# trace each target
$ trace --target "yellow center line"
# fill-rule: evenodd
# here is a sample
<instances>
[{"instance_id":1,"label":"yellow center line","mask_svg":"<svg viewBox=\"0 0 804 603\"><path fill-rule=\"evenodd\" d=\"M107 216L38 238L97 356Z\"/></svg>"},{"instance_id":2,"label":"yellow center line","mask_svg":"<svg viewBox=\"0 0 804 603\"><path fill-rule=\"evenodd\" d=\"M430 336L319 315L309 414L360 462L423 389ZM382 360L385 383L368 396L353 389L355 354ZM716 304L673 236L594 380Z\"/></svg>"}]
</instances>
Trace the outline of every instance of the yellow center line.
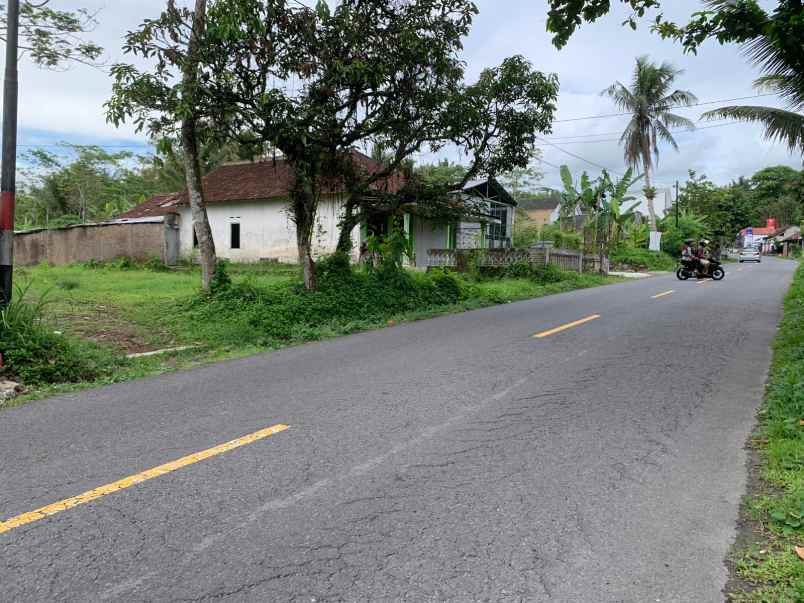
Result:
<instances>
[{"instance_id":1,"label":"yellow center line","mask_svg":"<svg viewBox=\"0 0 804 603\"><path fill-rule=\"evenodd\" d=\"M0 534L58 513L135 485L161 476L181 468L271 436L288 429L288 425L278 424L273 426L211 448L178 459L69 498L11 518L5 521L0 522Z\"/></svg>"},{"instance_id":2,"label":"yellow center line","mask_svg":"<svg viewBox=\"0 0 804 603\"><path fill-rule=\"evenodd\" d=\"M656 299L664 297L672 294L676 291L672 290L669 290L652 296L652 299Z\"/></svg>"},{"instance_id":3,"label":"yellow center line","mask_svg":"<svg viewBox=\"0 0 804 603\"><path fill-rule=\"evenodd\" d=\"M579 320L565 324L543 332L533 335L534 338L543 338L581 325L600 318L602 316L595 314Z\"/></svg>"}]
</instances>

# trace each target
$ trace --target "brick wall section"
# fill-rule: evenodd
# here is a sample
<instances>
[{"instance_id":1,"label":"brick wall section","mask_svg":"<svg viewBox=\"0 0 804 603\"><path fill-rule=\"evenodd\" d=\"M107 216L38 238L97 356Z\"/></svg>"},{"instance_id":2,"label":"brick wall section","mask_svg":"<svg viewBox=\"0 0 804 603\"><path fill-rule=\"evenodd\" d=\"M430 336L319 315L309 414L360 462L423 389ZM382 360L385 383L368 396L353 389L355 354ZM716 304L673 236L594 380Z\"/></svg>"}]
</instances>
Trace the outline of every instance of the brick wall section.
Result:
<instances>
[{"instance_id":1,"label":"brick wall section","mask_svg":"<svg viewBox=\"0 0 804 603\"><path fill-rule=\"evenodd\" d=\"M76 226L65 228L16 233L14 239L14 260L17 265L26 266L46 262L55 265L61 265L92 260L107 261L120 257L128 257L142 260L157 257L165 261L166 225L160 221L141 223L98 224Z\"/></svg>"}]
</instances>

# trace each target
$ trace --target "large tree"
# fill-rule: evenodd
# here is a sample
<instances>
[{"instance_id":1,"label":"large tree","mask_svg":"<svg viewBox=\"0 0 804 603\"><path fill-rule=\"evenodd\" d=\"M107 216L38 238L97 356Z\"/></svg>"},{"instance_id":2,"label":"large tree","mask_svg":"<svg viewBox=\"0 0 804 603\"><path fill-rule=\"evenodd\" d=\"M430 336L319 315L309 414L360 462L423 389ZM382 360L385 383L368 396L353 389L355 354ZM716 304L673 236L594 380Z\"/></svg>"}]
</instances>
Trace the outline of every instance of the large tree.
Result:
<instances>
[{"instance_id":1,"label":"large tree","mask_svg":"<svg viewBox=\"0 0 804 603\"><path fill-rule=\"evenodd\" d=\"M207 53L207 0L195 0L194 10L176 7L175 0L168 0L167 8L158 19L145 21L140 29L127 35L124 51L153 61L152 72L142 72L132 65L116 63L111 70L114 78L112 99L106 104L108 120L117 125L131 118L139 130L147 129L152 136L175 135L181 140L185 179L194 230L199 246L203 289L209 291L217 263L215 246L205 207L200 154L200 138L214 135L214 128L208 117L211 112L205 101L204 89L206 78L203 67Z\"/></svg>"},{"instance_id":2,"label":"large tree","mask_svg":"<svg viewBox=\"0 0 804 603\"><path fill-rule=\"evenodd\" d=\"M628 165L633 168L642 167L645 179L645 191L648 203L649 223L651 230L656 231L657 225L651 176L655 160L659 160L659 141L668 143L678 151L678 146L671 132L674 127L695 127L689 119L671 112L673 107L694 104L698 99L689 91L673 88L674 81L681 72L666 62L659 65L652 63L647 56L638 57L630 86L626 86L618 81L602 92L612 99L619 109L630 114L631 118L619 141L624 145L624 157Z\"/></svg>"},{"instance_id":3,"label":"large tree","mask_svg":"<svg viewBox=\"0 0 804 603\"><path fill-rule=\"evenodd\" d=\"M219 0L211 17L221 37L210 41L210 47L218 49L210 63L212 77L210 104L223 109L219 121L230 124L233 137L244 131L255 134L289 163L295 177L289 208L297 229L297 245L307 288L315 288L315 265L311 241L320 198L336 184L347 191L339 248L347 245L354 226L370 213L411 205L414 190L419 196L415 205L434 207L447 191L429 191L416 182L397 195L397 171L408 163L413 153L455 145L470 158L462 181L482 175L492 175L527 163L536 132L548 131L557 94L557 78L536 72L521 56L508 58L498 67L484 70L476 83L464 84L464 66L459 54L477 8L469 0L415 0L391 6L384 0L343 0L332 12L323 1L314 9L265 0ZM383 165L356 159L355 148L382 148ZM396 184L388 191L389 180Z\"/></svg>"}]
</instances>

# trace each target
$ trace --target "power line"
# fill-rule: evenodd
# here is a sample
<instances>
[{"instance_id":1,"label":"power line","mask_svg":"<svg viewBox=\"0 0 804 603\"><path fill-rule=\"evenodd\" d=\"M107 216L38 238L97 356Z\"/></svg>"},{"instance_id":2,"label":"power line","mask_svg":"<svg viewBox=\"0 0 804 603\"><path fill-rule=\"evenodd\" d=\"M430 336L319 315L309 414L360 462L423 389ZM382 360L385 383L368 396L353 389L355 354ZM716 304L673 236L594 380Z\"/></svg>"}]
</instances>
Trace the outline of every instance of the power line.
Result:
<instances>
[{"instance_id":1,"label":"power line","mask_svg":"<svg viewBox=\"0 0 804 603\"><path fill-rule=\"evenodd\" d=\"M565 154L574 158L582 161L599 169L605 170L618 176L622 177L622 174L617 173L602 165L587 159L570 151L566 150L554 143L542 138L537 138L537 139L558 150Z\"/></svg>"},{"instance_id":2,"label":"power line","mask_svg":"<svg viewBox=\"0 0 804 603\"><path fill-rule=\"evenodd\" d=\"M576 135L555 137L551 136L548 139L555 142L566 141L576 139L584 139L602 136L608 136L621 135L623 130L615 131L581 134ZM702 129L709 126L696 126L692 128L671 128L670 131L674 132L678 131L679 132L691 130ZM715 120L708 120L711 122L725 122L729 118L720 118Z\"/></svg>"},{"instance_id":3,"label":"power line","mask_svg":"<svg viewBox=\"0 0 804 603\"><path fill-rule=\"evenodd\" d=\"M604 170L621 178L623 178L624 174L617 172L570 151L566 150L552 142L539 138L543 142L567 155L600 169ZM654 181L653 185L660 185L660 188L667 188L670 186L665 183L657 181ZM561 168L542 159L541 161L551 167L558 169Z\"/></svg>"},{"instance_id":4,"label":"power line","mask_svg":"<svg viewBox=\"0 0 804 603\"><path fill-rule=\"evenodd\" d=\"M687 108L692 107L709 105L751 99L772 96L776 96L776 93L764 93L755 95L749 96L715 100L695 103L687 105L677 105L668 107L668 109ZM553 123L565 123L586 120L599 119L631 115L630 111L620 113L604 114L580 117L562 119L553 121Z\"/></svg>"},{"instance_id":5,"label":"power line","mask_svg":"<svg viewBox=\"0 0 804 603\"><path fill-rule=\"evenodd\" d=\"M597 143L620 142L620 138L596 139L592 140L586 139L577 140L555 139L543 139L543 140L552 142L557 141L562 143L560 144L584 144ZM693 128L671 130L675 133L694 133L703 130L733 125L743 122L735 121L731 121L731 122ZM570 138L584 138L581 136L577 137L567 137Z\"/></svg>"}]
</instances>

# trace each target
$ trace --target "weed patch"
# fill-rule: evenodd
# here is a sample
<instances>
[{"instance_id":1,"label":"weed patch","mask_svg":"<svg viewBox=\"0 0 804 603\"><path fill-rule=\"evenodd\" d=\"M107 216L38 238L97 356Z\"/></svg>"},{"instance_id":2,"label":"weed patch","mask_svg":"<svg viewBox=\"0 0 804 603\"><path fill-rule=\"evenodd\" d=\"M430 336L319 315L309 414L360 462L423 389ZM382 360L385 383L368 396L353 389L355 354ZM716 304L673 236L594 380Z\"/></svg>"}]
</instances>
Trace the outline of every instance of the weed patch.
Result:
<instances>
[{"instance_id":1,"label":"weed patch","mask_svg":"<svg viewBox=\"0 0 804 603\"><path fill-rule=\"evenodd\" d=\"M804 545L804 263L798 269L792 286L786 298L784 314L774 346L774 358L761 417L761 431L760 444L762 493L750 492L744 507L746 516L752 523L762 543L756 547L736 551L733 556L738 559L735 568L738 577L751 586L729 595L733 601L770 602L804 601L804 562L795 552L794 547Z\"/></svg>"}]
</instances>

